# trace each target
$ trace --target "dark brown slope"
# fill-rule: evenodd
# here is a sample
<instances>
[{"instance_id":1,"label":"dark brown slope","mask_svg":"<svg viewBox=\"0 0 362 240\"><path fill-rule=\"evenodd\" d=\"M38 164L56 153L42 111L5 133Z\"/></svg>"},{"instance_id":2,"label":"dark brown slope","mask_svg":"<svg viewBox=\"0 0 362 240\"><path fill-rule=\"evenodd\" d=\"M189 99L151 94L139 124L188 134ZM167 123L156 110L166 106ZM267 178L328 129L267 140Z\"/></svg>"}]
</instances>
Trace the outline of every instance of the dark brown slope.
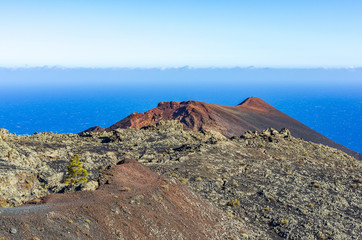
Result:
<instances>
[{"instance_id":1,"label":"dark brown slope","mask_svg":"<svg viewBox=\"0 0 362 240\"><path fill-rule=\"evenodd\" d=\"M242 227L241 223L227 217L226 214L207 203L203 201L180 183L170 183L158 175L136 161L130 161L126 160L123 164L114 166L104 172L100 180L100 189L93 191L83 191L66 194L58 194L50 195L27 206L5 209L0 210L0 239L144 239L150 240L163 239L225 239L231 235L236 235Z\"/></svg>"},{"instance_id":2,"label":"dark brown slope","mask_svg":"<svg viewBox=\"0 0 362 240\"><path fill-rule=\"evenodd\" d=\"M101 130L111 131L118 128L141 128L145 126L159 122L161 120L171 120L175 119L184 124L185 129L192 130L212 130L220 132L226 136L229 137L242 135L246 130L257 131L261 131L267 128L276 128L274 129L288 128L295 137L336 148L341 150L358 159L362 159L362 155L335 142L285 114L259 98L254 97L250 97L235 107L205 103L196 101L172 102L162 102L155 108L143 113L133 113L124 119L105 129L94 127L85 131L103 131Z\"/></svg>"}]
</instances>

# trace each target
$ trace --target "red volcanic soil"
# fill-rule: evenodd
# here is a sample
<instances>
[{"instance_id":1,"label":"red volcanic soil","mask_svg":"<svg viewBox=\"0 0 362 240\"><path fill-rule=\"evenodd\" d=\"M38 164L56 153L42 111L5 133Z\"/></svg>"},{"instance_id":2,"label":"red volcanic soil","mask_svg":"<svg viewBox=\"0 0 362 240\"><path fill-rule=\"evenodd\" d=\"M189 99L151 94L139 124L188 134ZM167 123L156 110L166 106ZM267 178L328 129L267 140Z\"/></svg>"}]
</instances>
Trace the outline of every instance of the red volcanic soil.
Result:
<instances>
[{"instance_id":1,"label":"red volcanic soil","mask_svg":"<svg viewBox=\"0 0 362 240\"><path fill-rule=\"evenodd\" d=\"M50 195L42 200L34 201L26 206L0 210L0 238L11 239L152 239L226 239L227 235L239 231L240 223L228 218L225 213L206 203L180 183L168 183L159 175L152 172L146 167L135 161L127 160L121 164L114 166L102 173L99 190L91 191L83 191L65 194L58 194ZM231 231L225 231L227 227Z\"/></svg>"},{"instance_id":2,"label":"red volcanic soil","mask_svg":"<svg viewBox=\"0 0 362 240\"><path fill-rule=\"evenodd\" d=\"M178 120L184 124L184 128L188 130L212 130L217 131L228 137L239 136L248 130L255 131L261 131L271 127L279 130L283 128L288 128L294 137L303 138L304 140L322 144L339 149L357 158L361 159L361 155L339 144L317 132L285 114L259 98L254 97L250 97L235 107L206 103L195 101L173 102L162 102L155 108L143 113L133 113L124 119L105 129L97 127L92 128L85 131L111 131L118 128L125 128L129 127L139 129L145 126L159 122L161 120Z\"/></svg>"}]
</instances>

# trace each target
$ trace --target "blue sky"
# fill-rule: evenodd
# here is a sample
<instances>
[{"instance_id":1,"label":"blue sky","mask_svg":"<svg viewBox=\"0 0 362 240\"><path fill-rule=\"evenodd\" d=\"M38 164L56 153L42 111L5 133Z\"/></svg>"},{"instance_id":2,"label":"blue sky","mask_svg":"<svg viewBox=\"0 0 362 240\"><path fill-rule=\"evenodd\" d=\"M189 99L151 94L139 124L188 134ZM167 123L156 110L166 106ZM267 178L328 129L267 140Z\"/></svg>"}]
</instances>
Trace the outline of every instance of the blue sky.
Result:
<instances>
[{"instance_id":1,"label":"blue sky","mask_svg":"<svg viewBox=\"0 0 362 240\"><path fill-rule=\"evenodd\" d=\"M16 0L0 2L0 67L53 65L71 67L177 67L187 65L195 67L232 67L236 66L277 67L362 67L362 1L309 0L301 1L264 0L242 1L157 1L73 1Z\"/></svg>"}]
</instances>

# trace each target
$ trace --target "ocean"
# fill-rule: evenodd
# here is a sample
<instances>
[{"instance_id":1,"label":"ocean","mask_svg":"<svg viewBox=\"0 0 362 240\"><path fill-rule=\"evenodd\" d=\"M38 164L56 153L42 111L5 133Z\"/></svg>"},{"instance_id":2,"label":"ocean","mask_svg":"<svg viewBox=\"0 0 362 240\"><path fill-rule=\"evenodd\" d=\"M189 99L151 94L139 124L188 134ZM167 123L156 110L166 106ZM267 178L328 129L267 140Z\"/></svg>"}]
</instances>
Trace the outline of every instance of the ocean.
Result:
<instances>
[{"instance_id":1,"label":"ocean","mask_svg":"<svg viewBox=\"0 0 362 240\"><path fill-rule=\"evenodd\" d=\"M5 128L16 134L32 134L36 132L77 133L93 126L107 127L134 112L143 112L155 107L161 101L174 101L195 100L218 104L234 106L251 96L258 97L292 117L337 142L358 152L362 153L362 69L289 69L251 68L210 68L198 69L189 67L164 69L116 68L93 69L88 68L37 67L39 68L0 68L0 128Z\"/></svg>"}]
</instances>

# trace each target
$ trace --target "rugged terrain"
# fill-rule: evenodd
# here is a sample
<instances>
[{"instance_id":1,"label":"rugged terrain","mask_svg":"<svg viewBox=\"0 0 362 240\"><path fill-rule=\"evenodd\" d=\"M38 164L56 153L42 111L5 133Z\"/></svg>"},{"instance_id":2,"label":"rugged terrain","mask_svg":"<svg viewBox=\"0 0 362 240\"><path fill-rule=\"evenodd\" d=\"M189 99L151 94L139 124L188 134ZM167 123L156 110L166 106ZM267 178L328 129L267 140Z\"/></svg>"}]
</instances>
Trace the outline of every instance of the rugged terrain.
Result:
<instances>
[{"instance_id":1,"label":"rugged terrain","mask_svg":"<svg viewBox=\"0 0 362 240\"><path fill-rule=\"evenodd\" d=\"M67 134L38 133L30 136L10 134L5 130L0 130L0 203L2 208L0 215L0 238L11 239L42 239L47 234L54 233L54 238L85 239L96 232L114 239L164 238L169 239L296 239L361 239L362 226L361 219L362 200L361 196L362 166L361 162L337 149L295 138L286 128L279 131L270 129L259 132L247 132L241 136L229 138L213 130L186 131L180 121L161 121L140 129L118 129L108 132L88 132L81 135ZM75 154L79 154L89 174L87 183L75 185L63 184L69 161ZM126 159L134 159L143 165ZM16 207L25 203L26 207ZM160 175L152 173L147 168Z\"/></svg>"},{"instance_id":2,"label":"rugged terrain","mask_svg":"<svg viewBox=\"0 0 362 240\"><path fill-rule=\"evenodd\" d=\"M207 103L196 101L172 102L162 102L155 108L143 113L133 113L124 119L105 129L98 126L85 130L88 132L112 131L118 128L125 128L129 127L138 129L158 122L161 120L179 120L183 125L185 129L197 131L204 130L211 130L219 132L227 137L240 136L247 130L256 131L261 131L267 128L274 128L276 129L287 128L292 132L294 137L303 138L304 140L322 144L339 149L356 158L362 160L362 155L337 143L278 110L261 99L255 97L251 97L234 107Z\"/></svg>"},{"instance_id":3,"label":"rugged terrain","mask_svg":"<svg viewBox=\"0 0 362 240\"><path fill-rule=\"evenodd\" d=\"M237 235L242 228L242 223L228 217L221 211L205 202L177 181L167 181L144 166L134 160L132 161L126 160L120 164L103 171L99 180L100 185L97 191L81 191L65 194L55 194L39 199L33 200L23 207L1 209L1 235L7 239L153 239L226 239L230 234Z\"/></svg>"}]
</instances>

